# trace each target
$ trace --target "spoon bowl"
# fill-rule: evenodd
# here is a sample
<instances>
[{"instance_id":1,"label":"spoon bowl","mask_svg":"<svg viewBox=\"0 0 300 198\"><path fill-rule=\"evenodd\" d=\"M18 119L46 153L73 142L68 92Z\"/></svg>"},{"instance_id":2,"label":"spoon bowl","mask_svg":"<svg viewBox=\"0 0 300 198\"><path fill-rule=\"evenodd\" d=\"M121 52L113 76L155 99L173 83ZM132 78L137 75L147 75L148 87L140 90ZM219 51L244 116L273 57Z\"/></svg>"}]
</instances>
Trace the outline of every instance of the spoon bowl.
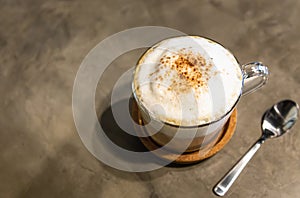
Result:
<instances>
[{"instance_id":1,"label":"spoon bowl","mask_svg":"<svg viewBox=\"0 0 300 198\"><path fill-rule=\"evenodd\" d=\"M288 100L283 100L275 105L267 111L265 113L262 119L262 130L263 134L262 138L266 138L264 139L278 137L288 132L290 129L295 123L297 121L299 109L298 105L294 101Z\"/></svg>"}]
</instances>

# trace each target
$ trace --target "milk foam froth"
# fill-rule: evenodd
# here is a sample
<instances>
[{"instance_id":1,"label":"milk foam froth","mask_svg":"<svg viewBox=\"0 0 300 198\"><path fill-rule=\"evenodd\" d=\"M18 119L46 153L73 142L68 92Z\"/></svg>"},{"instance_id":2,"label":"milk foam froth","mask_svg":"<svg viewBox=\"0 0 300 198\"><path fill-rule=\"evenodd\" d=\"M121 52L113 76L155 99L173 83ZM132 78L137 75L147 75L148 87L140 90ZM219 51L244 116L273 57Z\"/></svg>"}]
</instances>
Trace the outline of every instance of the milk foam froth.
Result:
<instances>
[{"instance_id":1,"label":"milk foam froth","mask_svg":"<svg viewBox=\"0 0 300 198\"><path fill-rule=\"evenodd\" d=\"M182 36L168 39L160 42L148 50L139 61L135 71L134 82L135 95L144 108L154 117L164 122L177 125L188 126L200 125L214 121L218 119L231 110L238 99L242 88L242 73L238 63L231 53L220 45L206 38L190 36Z\"/></svg>"}]
</instances>

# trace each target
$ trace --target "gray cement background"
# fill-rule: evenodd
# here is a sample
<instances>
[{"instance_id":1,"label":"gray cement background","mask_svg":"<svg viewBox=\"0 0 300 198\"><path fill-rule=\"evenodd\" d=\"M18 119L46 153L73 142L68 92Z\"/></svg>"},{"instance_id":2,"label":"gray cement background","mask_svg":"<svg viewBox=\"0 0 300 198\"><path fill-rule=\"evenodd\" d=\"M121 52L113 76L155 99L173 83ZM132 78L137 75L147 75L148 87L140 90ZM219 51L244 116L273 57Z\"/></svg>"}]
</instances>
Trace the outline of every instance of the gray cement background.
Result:
<instances>
[{"instance_id":1,"label":"gray cement background","mask_svg":"<svg viewBox=\"0 0 300 198\"><path fill-rule=\"evenodd\" d=\"M260 135L260 122L263 112L274 103L282 99L289 98L300 103L300 54L300 22L300 2L295 0L279 1L270 0L260 1L210 0L196 1L190 0L180 1L170 0L166 1L102 0L97 1L63 0L46 1L42 0L0 0L0 6L0 112L0 197L146 197L157 198L186 197L216 197L212 192L212 187L252 144ZM153 25L170 27L189 34L206 36L220 42L232 51L241 63L257 60L262 61L270 67L271 76L267 86L255 93L243 98L238 105L238 122L236 131L232 139L224 149L212 158L194 166L178 168L167 167L147 173L130 173L118 171L103 164L96 159L86 150L77 134L73 120L71 104L73 83L78 68L85 55L100 41L113 34L131 27ZM226 197L255 197L290 198L299 197L300 187L300 143L299 122L291 133L281 138L267 142L251 161L228 193ZM120 61L114 63L116 75L121 75L127 65L133 65L142 51L138 51L121 57ZM101 109L101 104L98 99L97 108ZM109 87L101 91L108 93Z\"/></svg>"}]
</instances>

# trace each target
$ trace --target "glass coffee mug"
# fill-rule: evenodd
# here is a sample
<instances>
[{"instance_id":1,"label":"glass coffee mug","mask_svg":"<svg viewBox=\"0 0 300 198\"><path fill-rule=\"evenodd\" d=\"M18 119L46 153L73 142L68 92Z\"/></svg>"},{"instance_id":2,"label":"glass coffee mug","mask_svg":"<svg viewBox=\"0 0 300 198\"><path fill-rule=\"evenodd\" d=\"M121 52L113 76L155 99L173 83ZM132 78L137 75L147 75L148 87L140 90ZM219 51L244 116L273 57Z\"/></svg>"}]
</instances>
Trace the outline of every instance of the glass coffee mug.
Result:
<instances>
[{"instance_id":1,"label":"glass coffee mug","mask_svg":"<svg viewBox=\"0 0 300 198\"><path fill-rule=\"evenodd\" d=\"M149 136L154 142L170 151L177 153L190 152L201 149L209 151L219 140L222 129L230 117L242 95L245 95L255 91L266 83L269 75L268 68L259 62L253 62L241 66L239 71L242 78L242 85L239 94L234 103L228 111L221 115L216 119L206 123L197 125L177 125L173 123L161 120L143 104L143 100L139 94L137 94L136 85L133 81L133 95L136 102L142 118L146 132L147 132L146 136ZM229 53L232 60L238 62L228 50L214 41L207 39L210 42ZM140 59L138 66L142 60L144 60L145 56L157 48L157 46L154 46L147 51ZM197 38L206 39L201 37L194 37ZM218 98L213 98L213 100L218 100ZM192 38L193 36L185 36ZM145 136L145 133L140 135ZM137 71L135 71L136 76Z\"/></svg>"}]
</instances>

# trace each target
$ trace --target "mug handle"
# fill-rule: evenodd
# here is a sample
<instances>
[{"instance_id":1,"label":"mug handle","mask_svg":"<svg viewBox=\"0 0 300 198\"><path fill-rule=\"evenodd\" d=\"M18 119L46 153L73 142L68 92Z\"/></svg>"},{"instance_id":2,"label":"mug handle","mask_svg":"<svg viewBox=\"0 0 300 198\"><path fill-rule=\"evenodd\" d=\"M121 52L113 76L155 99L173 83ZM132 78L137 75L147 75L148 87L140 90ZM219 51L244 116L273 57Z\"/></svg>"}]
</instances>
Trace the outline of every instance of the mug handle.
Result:
<instances>
[{"instance_id":1,"label":"mug handle","mask_svg":"<svg viewBox=\"0 0 300 198\"><path fill-rule=\"evenodd\" d=\"M242 68L244 83L242 90L242 95L246 95L255 91L261 87L267 82L269 74L268 67L264 65L260 62L254 62L243 65L242 64Z\"/></svg>"}]
</instances>

